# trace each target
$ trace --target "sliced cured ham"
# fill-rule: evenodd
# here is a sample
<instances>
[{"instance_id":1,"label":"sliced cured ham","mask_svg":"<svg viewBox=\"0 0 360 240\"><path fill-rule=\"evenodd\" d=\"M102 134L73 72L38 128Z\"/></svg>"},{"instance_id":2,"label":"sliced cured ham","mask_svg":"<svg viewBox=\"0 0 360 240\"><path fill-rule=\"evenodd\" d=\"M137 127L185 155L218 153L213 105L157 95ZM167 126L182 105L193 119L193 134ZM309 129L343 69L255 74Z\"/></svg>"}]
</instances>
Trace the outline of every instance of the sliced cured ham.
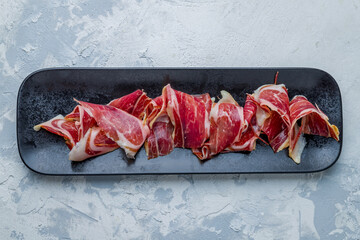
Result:
<instances>
[{"instance_id":1,"label":"sliced cured ham","mask_svg":"<svg viewBox=\"0 0 360 240\"><path fill-rule=\"evenodd\" d=\"M133 158L144 143L146 152L149 159L167 155L172 152L175 147L192 149L193 153L201 160L206 160L220 153L235 151L253 151L256 146L256 140L266 135L269 144L275 153L289 146L289 155L296 163L300 163L302 152L306 144L303 134L310 134L333 138L339 141L339 130L335 125L331 125L328 118L317 106L312 104L303 96L295 96L290 103L286 87L282 84L276 84L277 74L274 84L263 85L246 98L244 109L239 105L227 91L221 91L222 98L216 103L211 99L209 94L192 95L173 89L169 84L162 89L162 95L153 99L149 98L143 90L137 90L127 95L112 101L106 105L95 104L79 101L73 111L64 117L60 115L46 122L37 125L33 128L38 132L41 128L63 137L70 150L69 159L73 161L80 161L112 151L120 147L124 149L127 157Z\"/></svg>"},{"instance_id":2,"label":"sliced cured ham","mask_svg":"<svg viewBox=\"0 0 360 240\"><path fill-rule=\"evenodd\" d=\"M285 85L281 84L277 85L273 84L265 85L260 87L254 92L253 96L254 100L258 103L261 108L267 112L266 118L262 127L262 131L267 135L270 146L273 148L274 152L278 152L289 146L289 141L290 119L288 92Z\"/></svg>"},{"instance_id":3,"label":"sliced cured ham","mask_svg":"<svg viewBox=\"0 0 360 240\"><path fill-rule=\"evenodd\" d=\"M174 128L168 115L166 109L166 103L165 94L154 99L151 105L153 110L152 111L147 118L147 121L150 129L150 133L145 143L145 148L148 159L155 158L159 156L163 156L167 155L173 151L174 147L174 142L172 136Z\"/></svg>"},{"instance_id":4,"label":"sliced cured ham","mask_svg":"<svg viewBox=\"0 0 360 240\"><path fill-rule=\"evenodd\" d=\"M259 137L261 130L265 120L269 114L261 108L257 102L253 98L251 95L248 95L246 99L243 111L244 111L244 118L246 125L246 130L242 134L239 140L230 146L225 149L225 151L253 151L256 147L256 141Z\"/></svg>"},{"instance_id":5,"label":"sliced cured ham","mask_svg":"<svg viewBox=\"0 0 360 240\"><path fill-rule=\"evenodd\" d=\"M46 122L34 126L34 131L38 131L42 128L50 132L58 135L63 137L65 140L65 142L69 148L71 150L79 140L77 126L76 126L74 121L66 121L62 115L59 115L55 117Z\"/></svg>"},{"instance_id":6,"label":"sliced cured ham","mask_svg":"<svg viewBox=\"0 0 360 240\"><path fill-rule=\"evenodd\" d=\"M103 130L106 136L118 144L121 148L125 150L126 156L132 159L143 144L149 133L149 129L141 120L118 108L111 106L94 104L81 101L77 101L96 121L98 126Z\"/></svg>"},{"instance_id":7,"label":"sliced cured ham","mask_svg":"<svg viewBox=\"0 0 360 240\"><path fill-rule=\"evenodd\" d=\"M243 108L239 106L229 93L225 91L221 91L222 98L219 102L214 104L211 110L210 115L210 137L209 141L204 144L201 148L193 149L193 153L201 160L209 159L213 156L221 152L228 147L239 140L246 125L244 119L243 112Z\"/></svg>"},{"instance_id":8,"label":"sliced cured ham","mask_svg":"<svg viewBox=\"0 0 360 240\"><path fill-rule=\"evenodd\" d=\"M65 120L70 121L75 121L75 125L77 126L78 132L78 141L80 141L85 135L90 128L96 125L96 123L95 119L88 114L81 105L77 105L71 113L65 116Z\"/></svg>"},{"instance_id":9,"label":"sliced cured ham","mask_svg":"<svg viewBox=\"0 0 360 240\"><path fill-rule=\"evenodd\" d=\"M118 108L142 120L145 115L145 110L147 107L149 103L151 103L152 99L147 96L146 93L141 90L136 90L136 91L120 98L114 100L109 103L108 105Z\"/></svg>"},{"instance_id":10,"label":"sliced cured ham","mask_svg":"<svg viewBox=\"0 0 360 240\"><path fill-rule=\"evenodd\" d=\"M164 101L163 106L166 106L166 110L174 129L172 136L173 138L175 147L190 148L198 148L202 146L208 137L210 132L210 125L208 107L207 109L208 103L205 103L203 99L208 99L210 102L210 96L204 97L206 96L196 97L173 89L168 85L164 87L162 92Z\"/></svg>"},{"instance_id":11,"label":"sliced cured ham","mask_svg":"<svg viewBox=\"0 0 360 240\"><path fill-rule=\"evenodd\" d=\"M81 139L71 150L69 154L69 160L74 161L82 161L91 157L97 156L102 154L107 153L119 148L118 144L106 136L104 132L100 127L92 127L86 132L85 136L81 138Z\"/></svg>"},{"instance_id":12,"label":"sliced cured ham","mask_svg":"<svg viewBox=\"0 0 360 240\"><path fill-rule=\"evenodd\" d=\"M306 144L303 134L319 135L325 137L331 137L338 141L339 139L339 130L335 125L331 125L328 118L319 108L308 101L306 97L300 95L294 97L290 103L290 111L291 123L290 138L289 155L296 163L300 163L301 159L301 154Z\"/></svg>"},{"instance_id":13,"label":"sliced cured ham","mask_svg":"<svg viewBox=\"0 0 360 240\"><path fill-rule=\"evenodd\" d=\"M166 114L162 114L154 121L150 130L150 133L145 144L145 149L149 160L150 159L155 158L159 156L164 156L168 154L173 151L174 147L174 142L172 138L173 126L170 121L169 117Z\"/></svg>"}]
</instances>

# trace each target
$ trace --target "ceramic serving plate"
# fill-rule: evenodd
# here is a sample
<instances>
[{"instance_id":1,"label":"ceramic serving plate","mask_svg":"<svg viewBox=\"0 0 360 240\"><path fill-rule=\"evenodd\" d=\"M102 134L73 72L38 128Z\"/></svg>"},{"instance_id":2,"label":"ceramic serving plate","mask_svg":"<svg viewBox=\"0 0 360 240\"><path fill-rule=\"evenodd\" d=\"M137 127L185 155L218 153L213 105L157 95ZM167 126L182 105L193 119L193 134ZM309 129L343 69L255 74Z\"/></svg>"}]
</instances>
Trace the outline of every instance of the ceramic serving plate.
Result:
<instances>
[{"instance_id":1,"label":"ceramic serving plate","mask_svg":"<svg viewBox=\"0 0 360 240\"><path fill-rule=\"evenodd\" d=\"M24 81L19 89L17 105L17 138L19 153L25 165L35 172L53 175L94 175L117 174L183 174L206 173L303 173L320 171L326 169L335 163L341 153L343 128L341 94L336 81L327 73L318 69L300 68L268 68L236 69L232 68L173 69L73 68L43 69L30 74ZM275 72L279 71L278 83L284 83L288 89L290 99L296 95L305 95L311 103L316 103L319 107L340 130L340 142L333 139L316 136L306 136L307 144L303 153L301 162L298 166L288 156L288 151L284 150L275 154L270 147L258 141L256 148L252 153L231 153L221 154L208 161L202 162L197 159L189 149L175 149L170 155L147 160L144 148L139 151L135 160L129 160L121 149L80 162L72 162L68 160L69 150L65 144L63 138L43 130L37 132L33 130L33 126L42 122L46 121L59 114L65 115L73 110L76 105L73 98L94 103L105 104L111 100L130 93L137 89L144 89L151 98L161 95L161 89L169 82L173 88L190 94L209 93L213 97L219 96L221 90L227 90L242 107L247 93L251 93L261 85L273 83Z\"/></svg>"}]
</instances>

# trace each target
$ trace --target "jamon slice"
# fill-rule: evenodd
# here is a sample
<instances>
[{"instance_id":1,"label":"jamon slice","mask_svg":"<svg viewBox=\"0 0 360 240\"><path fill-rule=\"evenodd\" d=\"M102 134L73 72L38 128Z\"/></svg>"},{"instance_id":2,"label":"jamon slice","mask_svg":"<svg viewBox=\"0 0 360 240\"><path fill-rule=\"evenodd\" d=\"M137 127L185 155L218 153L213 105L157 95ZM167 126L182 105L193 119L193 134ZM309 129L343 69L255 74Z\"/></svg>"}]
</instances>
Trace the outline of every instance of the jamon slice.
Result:
<instances>
[{"instance_id":1,"label":"jamon slice","mask_svg":"<svg viewBox=\"0 0 360 240\"><path fill-rule=\"evenodd\" d=\"M253 151L256 146L256 141L259 137L263 125L265 120L269 114L261 108L257 102L253 98L251 95L247 95L243 111L244 111L244 119L247 126L245 130L238 141L234 143L230 146L225 149L225 151Z\"/></svg>"},{"instance_id":2,"label":"jamon slice","mask_svg":"<svg viewBox=\"0 0 360 240\"><path fill-rule=\"evenodd\" d=\"M190 141L189 136L191 136L191 128L199 128L192 131L200 131L205 139L200 141L205 141L209 136L210 132L209 115L211 108L212 102L209 94L195 95L190 95L171 89L170 84L169 86L164 87L162 95L154 99L149 106L153 106L153 110L147 118L150 129L150 134L145 144L146 153L149 159L169 154L175 146L174 139L176 139L178 147L188 146L195 143ZM198 118L192 117L191 114L196 117L195 110L201 108L199 116ZM184 140L178 140L183 138L183 136L187 136L188 141L186 144ZM190 110L189 115L185 114L188 105ZM177 124L176 133L173 123ZM178 96L181 100L180 101L181 106L179 106ZM176 109L175 109L170 106L176 106ZM172 98L168 96L173 94ZM168 116L170 111L171 117Z\"/></svg>"},{"instance_id":3,"label":"jamon slice","mask_svg":"<svg viewBox=\"0 0 360 240\"><path fill-rule=\"evenodd\" d=\"M85 135L71 150L69 154L69 160L74 161L82 161L88 158L96 156L113 151L119 147L117 143L112 140L105 135L104 131L102 131L100 127L94 127L90 128Z\"/></svg>"},{"instance_id":4,"label":"jamon slice","mask_svg":"<svg viewBox=\"0 0 360 240\"><path fill-rule=\"evenodd\" d=\"M111 106L94 104L81 101L77 101L87 112L91 114L96 121L98 126L103 130L106 136L117 143L120 147L124 149L126 154L128 158L133 158L144 142L147 137L149 133L149 128L139 119L120 109Z\"/></svg>"},{"instance_id":5,"label":"jamon slice","mask_svg":"<svg viewBox=\"0 0 360 240\"><path fill-rule=\"evenodd\" d=\"M210 99L210 96L206 97L197 97L172 89L169 84L163 88L162 96L164 101L163 106L166 106L166 110L173 126L174 126L173 137L175 147L190 148L200 148L205 142L209 135L210 124L208 116L207 105L203 99Z\"/></svg>"},{"instance_id":6,"label":"jamon slice","mask_svg":"<svg viewBox=\"0 0 360 240\"><path fill-rule=\"evenodd\" d=\"M76 126L74 121L66 121L62 115L59 115L55 117L46 122L34 126L34 131L38 131L42 128L48 131L63 137L65 140L65 142L69 148L71 150L75 145L78 141L78 131L77 126Z\"/></svg>"},{"instance_id":7,"label":"jamon slice","mask_svg":"<svg viewBox=\"0 0 360 240\"><path fill-rule=\"evenodd\" d=\"M243 113L243 108L239 106L229 93L225 91L221 91L222 98L219 102L214 104L211 110L210 115L210 137L209 141L204 144L201 148L193 149L193 153L201 160L209 159L213 156L221 152L226 148L230 146L240 138L245 125Z\"/></svg>"},{"instance_id":8,"label":"jamon slice","mask_svg":"<svg viewBox=\"0 0 360 240\"><path fill-rule=\"evenodd\" d=\"M335 125L331 125L327 116L319 109L317 105L315 106L308 101L306 97L300 95L294 97L290 103L290 111L291 123L290 138L289 155L296 163L300 163L301 159L301 154L306 144L303 134L307 134L316 135L327 137L331 137L338 141L339 139L339 130ZM301 122L299 127L299 119Z\"/></svg>"},{"instance_id":9,"label":"jamon slice","mask_svg":"<svg viewBox=\"0 0 360 240\"><path fill-rule=\"evenodd\" d=\"M173 131L173 126L170 121L169 117L165 114L160 115L152 125L151 130L150 128L150 133L145 143L145 149L149 160L150 159L155 158L159 156L163 156L167 155L172 151L174 147L174 143L171 135Z\"/></svg>"},{"instance_id":10,"label":"jamon slice","mask_svg":"<svg viewBox=\"0 0 360 240\"><path fill-rule=\"evenodd\" d=\"M78 141L80 141L85 135L90 128L96 125L96 123L95 119L88 114L81 105L77 105L71 113L65 116L65 120L70 121L75 121L75 125L77 126L78 130Z\"/></svg>"},{"instance_id":11,"label":"jamon slice","mask_svg":"<svg viewBox=\"0 0 360 240\"><path fill-rule=\"evenodd\" d=\"M148 159L157 158L155 157L168 155L169 153L173 151L174 147L174 142L172 138L172 134L174 129L166 110L166 100L164 100L164 94L154 99L150 105L153 109L147 118L147 121L150 129L150 133L145 143L145 148Z\"/></svg>"},{"instance_id":12,"label":"jamon slice","mask_svg":"<svg viewBox=\"0 0 360 240\"><path fill-rule=\"evenodd\" d=\"M264 85L260 87L254 92L253 97L262 109L269 114L264 123L262 127L262 131L267 135L270 146L273 148L274 152L277 152L289 146L289 139L290 121L289 102L288 93L286 88L284 84L274 85L276 84L270 84L268 85Z\"/></svg>"},{"instance_id":13,"label":"jamon slice","mask_svg":"<svg viewBox=\"0 0 360 240\"><path fill-rule=\"evenodd\" d=\"M145 110L150 102L153 100L147 96L146 93L140 90L136 90L136 91L120 98L114 100L109 103L108 105L118 108L142 120L145 114Z\"/></svg>"}]
</instances>

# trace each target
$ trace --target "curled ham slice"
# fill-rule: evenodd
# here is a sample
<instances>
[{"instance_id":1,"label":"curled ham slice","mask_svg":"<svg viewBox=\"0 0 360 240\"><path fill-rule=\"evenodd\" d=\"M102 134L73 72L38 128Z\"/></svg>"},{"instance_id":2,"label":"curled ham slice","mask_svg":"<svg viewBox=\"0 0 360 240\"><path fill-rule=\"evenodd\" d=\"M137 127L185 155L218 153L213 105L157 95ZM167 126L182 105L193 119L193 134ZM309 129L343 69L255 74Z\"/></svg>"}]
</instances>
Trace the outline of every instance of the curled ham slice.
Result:
<instances>
[{"instance_id":1,"label":"curled ham slice","mask_svg":"<svg viewBox=\"0 0 360 240\"><path fill-rule=\"evenodd\" d=\"M245 131L241 135L240 139L224 150L227 151L253 151L256 147L256 141L259 137L263 125L265 120L268 116L268 113L262 109L259 105L253 98L251 95L248 95L246 99L245 104L243 109L244 113L245 127Z\"/></svg>"},{"instance_id":2,"label":"curled ham slice","mask_svg":"<svg viewBox=\"0 0 360 240\"><path fill-rule=\"evenodd\" d=\"M300 163L301 159L301 154L306 144L303 134L319 135L325 137L331 137L338 141L339 141L339 130L335 125L331 125L327 116L319 109L317 105L315 106L308 101L306 97L299 95L294 97L290 103L291 128L290 132L290 136L289 155L296 163ZM299 126L299 120L301 121Z\"/></svg>"},{"instance_id":3,"label":"curled ham slice","mask_svg":"<svg viewBox=\"0 0 360 240\"><path fill-rule=\"evenodd\" d=\"M66 121L62 115L59 115L55 117L46 122L34 126L34 131L38 131L42 128L50 132L58 135L63 137L65 140L65 142L69 148L71 150L79 140L78 135L78 129L74 121Z\"/></svg>"},{"instance_id":4,"label":"curled ham slice","mask_svg":"<svg viewBox=\"0 0 360 240\"><path fill-rule=\"evenodd\" d=\"M152 99L147 96L146 93L141 90L136 90L135 92L114 100L107 105L112 106L118 108L136 117L137 118L142 119L145 115L145 110L150 103L151 103Z\"/></svg>"},{"instance_id":5,"label":"curled ham slice","mask_svg":"<svg viewBox=\"0 0 360 240\"><path fill-rule=\"evenodd\" d=\"M151 104L152 110L147 119L148 124L150 129L150 133L145 143L145 148L148 159L155 158L159 156L163 156L167 155L173 151L174 147L174 142L172 136L174 128L168 115L166 109L166 103L165 94L154 99Z\"/></svg>"},{"instance_id":6,"label":"curled ham slice","mask_svg":"<svg viewBox=\"0 0 360 240\"><path fill-rule=\"evenodd\" d=\"M134 158L137 152L143 144L149 133L149 128L139 119L122 110L112 106L102 105L89 103L81 101L77 101L87 112L91 113L92 117L96 120L97 124L104 132L106 136L118 144L121 148L125 150L126 155L130 158Z\"/></svg>"},{"instance_id":7,"label":"curled ham slice","mask_svg":"<svg viewBox=\"0 0 360 240\"><path fill-rule=\"evenodd\" d=\"M71 150L69 154L69 160L74 161L82 161L91 157L97 156L102 154L107 153L119 148L118 144L106 136L104 132L100 127L92 127L87 131L85 135Z\"/></svg>"},{"instance_id":8,"label":"curled ham slice","mask_svg":"<svg viewBox=\"0 0 360 240\"><path fill-rule=\"evenodd\" d=\"M211 102L210 96L205 96L197 97L172 89L169 84L163 88L163 110L166 105L166 111L174 128L172 136L175 147L190 148L197 148L201 147L209 136L210 128L209 113L208 104L204 102L204 98Z\"/></svg>"},{"instance_id":9,"label":"curled ham slice","mask_svg":"<svg viewBox=\"0 0 360 240\"><path fill-rule=\"evenodd\" d=\"M82 106L78 105L77 105L71 113L65 116L65 120L70 121L75 121L75 125L77 126L78 130L78 141L80 141L85 135L90 128L96 125L96 123L95 119L90 116L84 109Z\"/></svg>"},{"instance_id":10,"label":"curled ham slice","mask_svg":"<svg viewBox=\"0 0 360 240\"><path fill-rule=\"evenodd\" d=\"M278 152L289 146L289 141L290 119L289 102L288 93L286 88L284 84L274 85L276 84L270 84L268 85L264 85L260 87L254 92L253 97L254 99L265 112L267 112L264 123L262 127L262 131L267 135L270 146L273 148L274 152Z\"/></svg>"},{"instance_id":11,"label":"curled ham slice","mask_svg":"<svg viewBox=\"0 0 360 240\"><path fill-rule=\"evenodd\" d=\"M209 159L213 156L221 152L232 144L240 139L243 130L245 126L245 123L243 113L243 108L239 106L229 93L225 91L221 91L222 99L217 103L215 103L211 109L210 116L210 137L209 141L204 144L201 148L193 148L193 153L201 160Z\"/></svg>"}]
</instances>

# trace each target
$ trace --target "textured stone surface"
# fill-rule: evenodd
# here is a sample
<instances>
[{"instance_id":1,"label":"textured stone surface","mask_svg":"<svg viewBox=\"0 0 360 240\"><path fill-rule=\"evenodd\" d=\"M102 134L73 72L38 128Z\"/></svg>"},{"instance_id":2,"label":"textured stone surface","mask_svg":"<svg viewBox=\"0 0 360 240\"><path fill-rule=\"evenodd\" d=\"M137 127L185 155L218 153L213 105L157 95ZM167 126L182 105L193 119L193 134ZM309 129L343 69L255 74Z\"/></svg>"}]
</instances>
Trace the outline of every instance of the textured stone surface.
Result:
<instances>
[{"instance_id":1,"label":"textured stone surface","mask_svg":"<svg viewBox=\"0 0 360 240\"><path fill-rule=\"evenodd\" d=\"M110 1L100 5L98 1L12 1L0 0L0 233L1 239L101 239L106 238L149 239L236 239L351 239L360 238L359 137L360 128L358 122L360 117L358 99L360 88L360 2L355 0L345 1L228 1L214 1L210 0L188 1L169 0ZM45 67L76 67L80 66L118 67L159 66L191 67L214 66L244 67L271 66L302 66L320 68L330 73L338 82L342 91L344 111L344 139L343 152L338 162L327 171L315 174L263 175L213 175L98 177L51 177L38 175L27 169L20 160L16 145L15 124L17 91L23 79L34 70Z\"/></svg>"}]
</instances>

